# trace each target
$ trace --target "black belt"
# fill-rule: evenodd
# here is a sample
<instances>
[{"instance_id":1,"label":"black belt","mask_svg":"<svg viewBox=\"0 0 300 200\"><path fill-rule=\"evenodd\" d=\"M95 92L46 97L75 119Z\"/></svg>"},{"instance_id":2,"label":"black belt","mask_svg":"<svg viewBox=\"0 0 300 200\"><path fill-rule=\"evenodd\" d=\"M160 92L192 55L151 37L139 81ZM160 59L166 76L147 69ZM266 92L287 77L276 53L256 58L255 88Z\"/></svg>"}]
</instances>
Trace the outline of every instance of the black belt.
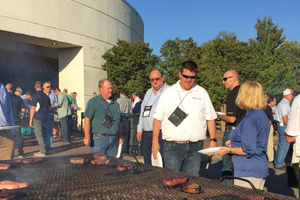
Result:
<instances>
[{"instance_id":1,"label":"black belt","mask_svg":"<svg viewBox=\"0 0 300 200\"><path fill-rule=\"evenodd\" d=\"M186 144L193 143L197 143L198 141L197 142L187 141L167 141L165 142L170 142L178 144Z\"/></svg>"},{"instance_id":2,"label":"black belt","mask_svg":"<svg viewBox=\"0 0 300 200\"><path fill-rule=\"evenodd\" d=\"M233 126L226 126L225 129L225 130L229 131L227 130L233 130L237 127Z\"/></svg>"},{"instance_id":3,"label":"black belt","mask_svg":"<svg viewBox=\"0 0 300 200\"><path fill-rule=\"evenodd\" d=\"M117 135L104 134L97 133L93 133L95 136L95 134L104 136L108 137L112 136L116 136Z\"/></svg>"}]
</instances>

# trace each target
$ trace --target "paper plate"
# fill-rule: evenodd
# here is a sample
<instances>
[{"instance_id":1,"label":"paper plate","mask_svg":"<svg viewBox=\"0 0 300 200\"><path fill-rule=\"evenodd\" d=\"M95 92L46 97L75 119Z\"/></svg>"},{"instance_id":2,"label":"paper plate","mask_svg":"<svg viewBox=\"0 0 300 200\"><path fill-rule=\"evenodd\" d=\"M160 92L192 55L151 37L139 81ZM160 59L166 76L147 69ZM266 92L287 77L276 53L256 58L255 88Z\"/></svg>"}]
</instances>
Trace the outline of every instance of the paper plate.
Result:
<instances>
[{"instance_id":1,"label":"paper plate","mask_svg":"<svg viewBox=\"0 0 300 200\"><path fill-rule=\"evenodd\" d=\"M155 160L153 156L153 154L151 154L151 160L152 166L163 167L163 164L162 157L159 151L158 151L157 155L157 159Z\"/></svg>"},{"instance_id":2,"label":"paper plate","mask_svg":"<svg viewBox=\"0 0 300 200\"><path fill-rule=\"evenodd\" d=\"M226 114L222 112L215 112L218 114L222 116L225 116Z\"/></svg>"},{"instance_id":3,"label":"paper plate","mask_svg":"<svg viewBox=\"0 0 300 200\"><path fill-rule=\"evenodd\" d=\"M20 127L21 126L3 126L5 127L0 127L0 130L8 130Z\"/></svg>"},{"instance_id":4,"label":"paper plate","mask_svg":"<svg viewBox=\"0 0 300 200\"><path fill-rule=\"evenodd\" d=\"M221 147L211 147L213 148L208 148L197 151L202 154L208 154L206 155L212 154L218 152Z\"/></svg>"},{"instance_id":5,"label":"paper plate","mask_svg":"<svg viewBox=\"0 0 300 200\"><path fill-rule=\"evenodd\" d=\"M116 158L119 158L121 154L122 146L123 145L119 144L117 153Z\"/></svg>"}]
</instances>

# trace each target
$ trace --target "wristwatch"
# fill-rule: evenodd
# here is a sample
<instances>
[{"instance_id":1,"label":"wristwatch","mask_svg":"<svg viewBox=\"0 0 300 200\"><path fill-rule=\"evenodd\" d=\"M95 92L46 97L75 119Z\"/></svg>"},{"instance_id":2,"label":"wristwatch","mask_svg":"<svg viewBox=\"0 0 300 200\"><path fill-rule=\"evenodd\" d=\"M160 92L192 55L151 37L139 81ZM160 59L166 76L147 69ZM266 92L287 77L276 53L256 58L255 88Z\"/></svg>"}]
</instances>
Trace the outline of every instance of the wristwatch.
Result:
<instances>
[{"instance_id":1,"label":"wristwatch","mask_svg":"<svg viewBox=\"0 0 300 200\"><path fill-rule=\"evenodd\" d=\"M210 141L218 142L217 141L217 139L215 138L211 138Z\"/></svg>"}]
</instances>

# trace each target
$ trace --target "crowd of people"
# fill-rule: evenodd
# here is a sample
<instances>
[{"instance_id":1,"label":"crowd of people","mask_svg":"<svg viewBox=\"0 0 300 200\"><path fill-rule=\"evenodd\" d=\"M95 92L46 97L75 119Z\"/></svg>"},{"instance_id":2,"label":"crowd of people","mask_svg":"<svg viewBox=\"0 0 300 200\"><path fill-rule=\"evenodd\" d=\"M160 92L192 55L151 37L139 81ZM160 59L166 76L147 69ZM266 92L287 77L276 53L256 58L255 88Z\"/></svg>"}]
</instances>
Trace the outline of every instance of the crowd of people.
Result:
<instances>
[{"instance_id":1,"label":"crowd of people","mask_svg":"<svg viewBox=\"0 0 300 200\"><path fill-rule=\"evenodd\" d=\"M285 170L286 166L284 162L289 146L289 142L296 142L295 152L296 156L300 156L300 141L298 137L300 133L300 95L296 97L291 109L290 103L295 94L290 88L283 91L283 98L276 107L276 97L269 94L264 94L262 86L253 80L240 85L239 80L239 74L234 70L230 70L224 73L222 83L229 92L226 99L226 113L216 113L206 90L195 83L198 67L194 61L187 61L182 63L181 67L178 73L179 80L175 84L170 86L165 83L163 72L159 69L153 69L148 76L152 87L148 89L145 95L132 93L132 99L128 98L125 90L120 90L120 97L116 99L112 98L113 90L111 82L105 78L100 80L98 84L100 94L98 96L94 91L93 97L87 102L84 114L84 144L90 147L92 153L97 152L116 157L119 145L123 144L124 134L123 130L129 122L121 115L128 113L139 113L139 119L137 127L137 140L143 143L144 164L151 165L151 157L163 160L163 167L198 176L203 155L197 152L203 148L203 142L209 134L210 142L209 147L217 147L216 128L215 119L221 120L226 123L222 141L222 147L214 154L222 156L222 176L234 176L251 181L256 188L263 189L265 180L268 175L268 162L273 163L276 169ZM30 107L29 125L34 127L40 150L35 156L45 156L47 147L53 146L53 131L54 113L57 112L61 123L62 140L69 143L72 130L72 115L79 109L76 102L76 92L69 94L65 88L62 93L59 88L55 88L53 93L50 89L51 83L35 82L36 94L32 96L28 93L21 97L12 93L12 84L8 85L5 91L0 83L2 113L0 117L0 126L7 126L18 125L19 121L15 117L15 113L19 114ZM224 182L246 187L250 187L240 180L227 178ZM274 143L273 138L275 128L278 132L278 146L274 155ZM17 146L19 150L19 155L22 156L22 140L17 138ZM1 131L0 140L4 137L9 140L9 131ZM0 142L0 147L4 149L3 142ZM16 139L20 134L15 132ZM24 102L30 98L29 104ZM11 154L9 149L6 154ZM2 150L0 156L4 155Z\"/></svg>"},{"instance_id":2,"label":"crowd of people","mask_svg":"<svg viewBox=\"0 0 300 200\"><path fill-rule=\"evenodd\" d=\"M4 88L2 83L0 84L1 88L1 94L2 98L1 102L0 127L18 126L10 130L1 130L0 133L1 142L0 147L1 151L0 160L12 159L14 155L14 141L16 140L16 146L18 150L18 155L15 157L24 158L23 143L23 137L21 131L21 126L25 126L34 127L34 131L39 147L39 152L35 153L34 156L41 157L46 156L47 150L53 148L53 131L55 114L57 114L60 120L61 132L62 133L59 138L66 142L70 142L70 135L72 134L73 128L77 126L77 111L81 109L77 106L76 99L77 93L75 92L68 94L65 88L61 94L59 87L51 90L51 82L43 82L37 81L34 86L36 92L33 96L29 91L23 95L22 88L18 87L13 92L13 85L9 82ZM12 112L12 119L10 118L11 114ZM76 116L72 118L72 114ZM25 120L21 120L22 117Z\"/></svg>"}]
</instances>

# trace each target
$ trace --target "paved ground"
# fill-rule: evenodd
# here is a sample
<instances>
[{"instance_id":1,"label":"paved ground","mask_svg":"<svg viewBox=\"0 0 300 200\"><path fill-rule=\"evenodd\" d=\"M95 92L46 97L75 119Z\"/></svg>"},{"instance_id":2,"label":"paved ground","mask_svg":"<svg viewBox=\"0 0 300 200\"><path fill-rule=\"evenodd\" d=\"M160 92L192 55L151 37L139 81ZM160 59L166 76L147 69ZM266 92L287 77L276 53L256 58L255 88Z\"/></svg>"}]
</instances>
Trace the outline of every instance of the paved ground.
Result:
<instances>
[{"instance_id":1,"label":"paved ground","mask_svg":"<svg viewBox=\"0 0 300 200\"><path fill-rule=\"evenodd\" d=\"M265 186L264 190L267 191L280 194L299 198L298 195L298 188L291 188L287 186L287 175L285 171L275 169L272 164L269 164L269 174L266 180ZM54 142L54 146L48 151L47 156L53 156L74 155L90 153L89 147L84 146L82 140L82 136L79 132L75 133L71 136L72 140L71 143L64 142L58 141ZM207 164L208 157L204 157L201 167L200 174L203 178L204 174L206 178L219 180L221 177L222 160L221 156L214 156L208 170L205 170L206 162ZM38 144L34 136L24 136L24 148L25 156L31 156L38 151ZM221 146L222 132L217 132L218 143L217 146ZM210 140L206 139L204 143L204 148L207 148ZM140 162L144 161L142 156L136 156ZM17 151L14 152L17 153Z\"/></svg>"}]
</instances>

